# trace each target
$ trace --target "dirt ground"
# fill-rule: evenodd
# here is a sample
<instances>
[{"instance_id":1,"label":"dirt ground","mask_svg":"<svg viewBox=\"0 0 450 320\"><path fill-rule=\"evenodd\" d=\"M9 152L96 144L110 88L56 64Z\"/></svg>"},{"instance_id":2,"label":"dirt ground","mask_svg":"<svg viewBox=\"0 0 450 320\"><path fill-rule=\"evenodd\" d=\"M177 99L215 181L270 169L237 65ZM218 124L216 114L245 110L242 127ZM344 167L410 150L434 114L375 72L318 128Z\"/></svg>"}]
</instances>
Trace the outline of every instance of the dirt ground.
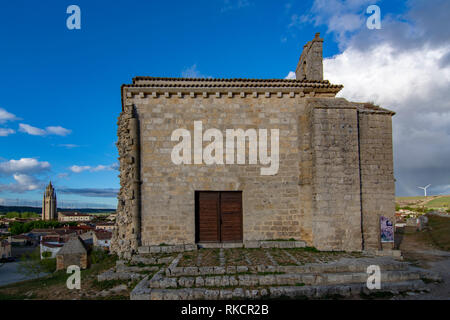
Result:
<instances>
[{"instance_id":1,"label":"dirt ground","mask_svg":"<svg viewBox=\"0 0 450 320\"><path fill-rule=\"evenodd\" d=\"M70 290L66 287L66 282L69 275L62 271L57 272L47 277L12 284L0 287L0 300L26 300L30 299L45 300L88 300L92 299L99 300L114 299L112 300L125 299L129 299L130 292L136 284L125 281L112 281L98 282L96 279L98 274L112 267L115 263L115 259L109 258L100 263L93 265L89 269L81 271L81 290L74 289Z\"/></svg>"},{"instance_id":2,"label":"dirt ground","mask_svg":"<svg viewBox=\"0 0 450 320\"><path fill-rule=\"evenodd\" d=\"M443 283L431 284L430 285L431 292L424 294L393 298L393 299L412 300L433 300L437 299L442 300L450 300L450 252L448 251L441 250L442 244L440 247L433 242L430 236L430 230L418 231L411 227L407 227L403 230L401 230L396 234L397 242L397 247L401 250L405 261L409 261L415 266L431 270L440 274L443 280Z\"/></svg>"}]
</instances>

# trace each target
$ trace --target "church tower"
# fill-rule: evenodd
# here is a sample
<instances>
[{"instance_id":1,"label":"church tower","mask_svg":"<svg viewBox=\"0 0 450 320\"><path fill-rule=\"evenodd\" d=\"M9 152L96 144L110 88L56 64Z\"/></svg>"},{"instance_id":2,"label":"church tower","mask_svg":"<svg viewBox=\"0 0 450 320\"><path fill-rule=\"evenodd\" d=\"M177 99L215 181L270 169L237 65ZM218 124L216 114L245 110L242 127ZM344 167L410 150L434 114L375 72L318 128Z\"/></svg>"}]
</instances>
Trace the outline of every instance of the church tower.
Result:
<instances>
[{"instance_id":1,"label":"church tower","mask_svg":"<svg viewBox=\"0 0 450 320\"><path fill-rule=\"evenodd\" d=\"M50 182L48 186L46 188L43 199L42 208L42 220L46 220L47 221L52 220L56 220L57 218L57 205L56 194L51 182Z\"/></svg>"}]
</instances>

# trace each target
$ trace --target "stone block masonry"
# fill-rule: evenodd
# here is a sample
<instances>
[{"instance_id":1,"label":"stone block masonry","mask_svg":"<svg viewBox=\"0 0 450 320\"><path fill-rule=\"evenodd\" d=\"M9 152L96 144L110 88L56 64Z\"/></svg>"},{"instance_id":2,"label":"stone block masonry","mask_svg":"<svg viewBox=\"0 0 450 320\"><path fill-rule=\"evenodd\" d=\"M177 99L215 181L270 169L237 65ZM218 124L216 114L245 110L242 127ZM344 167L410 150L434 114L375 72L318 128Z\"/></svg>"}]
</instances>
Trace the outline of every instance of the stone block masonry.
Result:
<instances>
[{"instance_id":1,"label":"stone block masonry","mask_svg":"<svg viewBox=\"0 0 450 320\"><path fill-rule=\"evenodd\" d=\"M119 194L117 225L112 242L112 251L128 257L140 248L154 248L161 245L192 246L198 244L199 208L195 194L200 191L242 191L242 219L233 218L226 228L242 230L241 245L276 240L287 240L304 242L321 250L357 251L382 249L380 242L379 216L394 217L394 189L391 116L395 113L370 104L354 103L335 96L343 86L330 84L322 75L322 39L317 37L305 47L295 80L279 79L204 79L135 77L132 84L122 86L122 100L123 108L118 124L121 188ZM193 132L195 121L202 121L203 130L214 129L224 133L228 129L279 130L279 169L274 175L260 175L264 163L249 164L249 151L246 143L245 164L175 164L171 159L172 150L178 142L170 140L174 130L183 129ZM206 232L223 233L221 217L217 225L213 223ZM202 151L209 145L210 141L202 141Z\"/></svg>"}]
</instances>

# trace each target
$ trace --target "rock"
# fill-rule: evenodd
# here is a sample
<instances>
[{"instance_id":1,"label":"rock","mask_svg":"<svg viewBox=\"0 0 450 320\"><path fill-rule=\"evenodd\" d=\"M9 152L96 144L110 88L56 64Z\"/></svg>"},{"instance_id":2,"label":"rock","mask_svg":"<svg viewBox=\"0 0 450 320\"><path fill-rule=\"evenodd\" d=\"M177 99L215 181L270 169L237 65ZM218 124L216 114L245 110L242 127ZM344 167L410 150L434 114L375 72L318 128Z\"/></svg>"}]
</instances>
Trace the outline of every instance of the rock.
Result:
<instances>
[{"instance_id":1,"label":"rock","mask_svg":"<svg viewBox=\"0 0 450 320\"><path fill-rule=\"evenodd\" d=\"M123 284L121 285L119 285L109 290L111 293L115 293L115 294L120 292L123 291L127 291L128 289L127 285Z\"/></svg>"},{"instance_id":2,"label":"rock","mask_svg":"<svg viewBox=\"0 0 450 320\"><path fill-rule=\"evenodd\" d=\"M196 277L195 282L195 286L198 287L203 287L205 283L203 278L199 276L200 277Z\"/></svg>"}]
</instances>

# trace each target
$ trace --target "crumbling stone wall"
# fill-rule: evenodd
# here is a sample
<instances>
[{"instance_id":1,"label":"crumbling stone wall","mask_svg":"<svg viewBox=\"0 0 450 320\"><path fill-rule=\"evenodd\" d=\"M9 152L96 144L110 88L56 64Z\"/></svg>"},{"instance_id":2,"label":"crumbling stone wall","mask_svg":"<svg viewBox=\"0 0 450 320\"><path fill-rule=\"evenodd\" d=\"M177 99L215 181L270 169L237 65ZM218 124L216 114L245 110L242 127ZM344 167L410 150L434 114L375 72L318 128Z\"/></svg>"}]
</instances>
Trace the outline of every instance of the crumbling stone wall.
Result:
<instances>
[{"instance_id":1,"label":"crumbling stone wall","mask_svg":"<svg viewBox=\"0 0 450 320\"><path fill-rule=\"evenodd\" d=\"M118 196L118 203L116 221L116 228L114 229L111 244L111 251L116 253L120 256L124 255L129 256L134 252L136 252L140 244L140 205L141 201L140 196L140 152L139 123L134 106L129 104L125 106L118 119L118 140L116 144L119 152L120 172L120 182L121 186Z\"/></svg>"},{"instance_id":2,"label":"crumbling stone wall","mask_svg":"<svg viewBox=\"0 0 450 320\"><path fill-rule=\"evenodd\" d=\"M323 39L321 38L319 33L317 33L314 39L308 42L304 47L297 66L295 71L297 80L323 80Z\"/></svg>"}]
</instances>

